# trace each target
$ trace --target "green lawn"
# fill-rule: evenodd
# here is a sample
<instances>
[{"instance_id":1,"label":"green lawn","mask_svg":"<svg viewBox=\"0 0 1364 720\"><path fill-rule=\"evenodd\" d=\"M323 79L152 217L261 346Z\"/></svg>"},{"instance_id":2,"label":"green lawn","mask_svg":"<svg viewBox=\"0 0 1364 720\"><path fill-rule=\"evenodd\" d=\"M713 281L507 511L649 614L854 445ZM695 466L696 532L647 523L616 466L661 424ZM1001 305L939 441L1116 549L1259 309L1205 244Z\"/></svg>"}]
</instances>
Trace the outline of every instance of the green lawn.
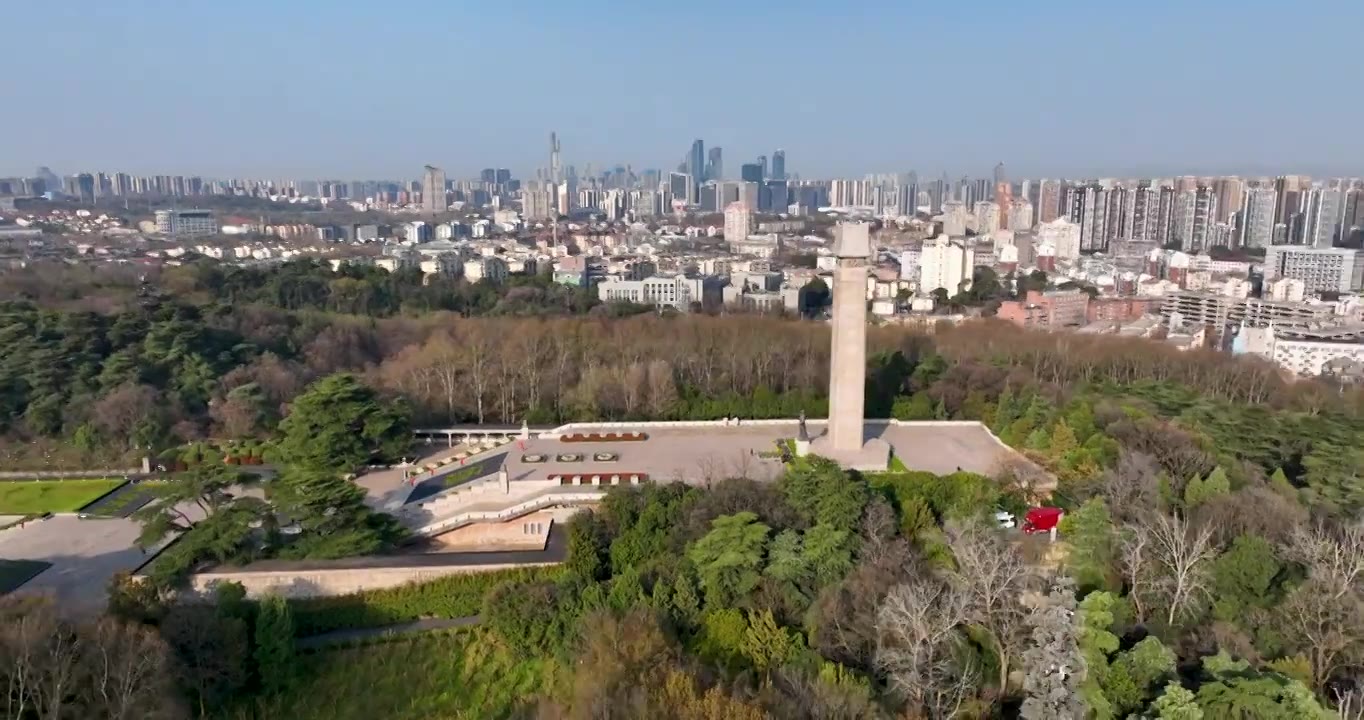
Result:
<instances>
[{"instance_id":1,"label":"green lawn","mask_svg":"<svg viewBox=\"0 0 1364 720\"><path fill-rule=\"evenodd\" d=\"M481 631L476 629L423 635L380 644L325 650L301 655L296 662L298 677L286 694L249 701L250 707L234 706L222 717L243 720L250 718L287 718L294 720L400 720L508 718L522 703L529 703L555 679L557 664L542 659L515 661Z\"/></svg>"},{"instance_id":2,"label":"green lawn","mask_svg":"<svg viewBox=\"0 0 1364 720\"><path fill-rule=\"evenodd\" d=\"M163 481L145 480L114 495L92 508L88 512L103 517L123 517L137 510L162 496L172 487L170 483Z\"/></svg>"},{"instance_id":3,"label":"green lawn","mask_svg":"<svg viewBox=\"0 0 1364 720\"><path fill-rule=\"evenodd\" d=\"M0 481L0 515L19 515L40 514L48 512L74 512L121 484L123 479L98 479L45 480L35 481Z\"/></svg>"},{"instance_id":4,"label":"green lawn","mask_svg":"<svg viewBox=\"0 0 1364 720\"><path fill-rule=\"evenodd\" d=\"M46 562L30 560L0 560L0 594L12 592L41 572L52 565Z\"/></svg>"}]
</instances>

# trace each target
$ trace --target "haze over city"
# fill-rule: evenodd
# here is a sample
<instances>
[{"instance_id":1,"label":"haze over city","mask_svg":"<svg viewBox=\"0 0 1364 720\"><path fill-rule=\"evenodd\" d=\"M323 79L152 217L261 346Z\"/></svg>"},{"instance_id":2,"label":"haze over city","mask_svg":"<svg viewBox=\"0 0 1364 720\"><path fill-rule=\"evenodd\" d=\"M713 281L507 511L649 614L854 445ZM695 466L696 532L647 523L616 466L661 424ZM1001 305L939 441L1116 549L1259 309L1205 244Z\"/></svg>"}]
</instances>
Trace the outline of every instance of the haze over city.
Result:
<instances>
[{"instance_id":1,"label":"haze over city","mask_svg":"<svg viewBox=\"0 0 1364 720\"><path fill-rule=\"evenodd\" d=\"M235 3L18 3L6 12L12 56L43 58L42 66L8 76L4 94L26 112L0 114L1 176L49 166L62 173L109 166L135 172L233 176L404 177L428 161L462 177L494 165L527 177L542 164L544 135L559 131L567 164L669 168L695 136L745 158L783 146L803 178L904 171L982 174L1002 159L1020 176L1108 177L1192 174L1348 174L1361 154L1360 136L1346 129L1364 104L1349 88L1355 29L1364 24L1364 3L1333 0L1186 3L1168 0L1098 7L1068 0L1027 6L990 0L975 3L871 2L836 7L805 1L740 6L708 0L664 7L606 3L407 3L400 6L350 1L277 4L251 0Z\"/></svg>"}]
</instances>

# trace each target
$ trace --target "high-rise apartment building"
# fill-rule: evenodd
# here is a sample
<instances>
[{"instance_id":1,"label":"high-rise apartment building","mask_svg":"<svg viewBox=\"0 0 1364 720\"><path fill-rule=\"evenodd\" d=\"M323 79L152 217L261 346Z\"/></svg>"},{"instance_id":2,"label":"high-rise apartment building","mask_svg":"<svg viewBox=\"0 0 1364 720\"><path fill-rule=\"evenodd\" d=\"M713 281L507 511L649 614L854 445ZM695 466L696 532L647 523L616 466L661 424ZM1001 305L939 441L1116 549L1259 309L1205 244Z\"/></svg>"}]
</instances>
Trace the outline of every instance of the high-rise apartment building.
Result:
<instances>
[{"instance_id":1,"label":"high-rise apartment building","mask_svg":"<svg viewBox=\"0 0 1364 720\"><path fill-rule=\"evenodd\" d=\"M1106 189L1107 202L1106 207L1107 212L1105 222L1103 244L1105 248L1109 247L1114 241L1124 237L1130 228L1132 206L1131 199L1132 194L1130 189L1119 186Z\"/></svg>"},{"instance_id":2,"label":"high-rise apartment building","mask_svg":"<svg viewBox=\"0 0 1364 720\"><path fill-rule=\"evenodd\" d=\"M554 194L554 184L541 181L529 181L522 192L522 211L526 221L540 221L555 218L557 209Z\"/></svg>"},{"instance_id":3,"label":"high-rise apartment building","mask_svg":"<svg viewBox=\"0 0 1364 720\"><path fill-rule=\"evenodd\" d=\"M1244 207L1242 245L1249 248L1268 248L1273 242L1274 216L1276 207L1277 193L1273 188L1258 187L1246 190L1243 202Z\"/></svg>"},{"instance_id":4,"label":"high-rise apartment building","mask_svg":"<svg viewBox=\"0 0 1364 720\"><path fill-rule=\"evenodd\" d=\"M1184 190L1177 192L1174 203L1173 222L1171 241L1178 243L1181 248L1186 251L1193 251L1192 241L1194 220L1196 211L1197 199L1196 190Z\"/></svg>"},{"instance_id":5,"label":"high-rise apartment building","mask_svg":"<svg viewBox=\"0 0 1364 720\"><path fill-rule=\"evenodd\" d=\"M449 207L446 192L446 177L444 171L431 165L426 165L424 171L422 186L422 211L429 213L442 213L448 211Z\"/></svg>"},{"instance_id":6,"label":"high-rise apartment building","mask_svg":"<svg viewBox=\"0 0 1364 720\"><path fill-rule=\"evenodd\" d=\"M1070 187L1070 221L1079 225L1081 230L1081 250L1101 251L1106 249L1108 210L1108 193L1100 184Z\"/></svg>"},{"instance_id":7,"label":"high-rise apartment building","mask_svg":"<svg viewBox=\"0 0 1364 720\"><path fill-rule=\"evenodd\" d=\"M1307 176L1281 176L1275 179L1274 187L1278 195L1274 223L1291 225L1291 215L1300 211L1301 203L1301 194L1310 188L1311 182Z\"/></svg>"},{"instance_id":8,"label":"high-rise apartment building","mask_svg":"<svg viewBox=\"0 0 1364 720\"><path fill-rule=\"evenodd\" d=\"M923 294L931 294L936 290L944 290L949 297L969 288L974 268L974 251L965 241L954 241L944 234L924 243L920 257L920 269L919 292Z\"/></svg>"},{"instance_id":9,"label":"high-rise apartment building","mask_svg":"<svg viewBox=\"0 0 1364 720\"><path fill-rule=\"evenodd\" d=\"M830 186L830 205L837 207L869 207L874 205L876 184L871 179L856 180L840 179L831 181Z\"/></svg>"},{"instance_id":10,"label":"high-rise apartment building","mask_svg":"<svg viewBox=\"0 0 1364 720\"><path fill-rule=\"evenodd\" d=\"M1154 241L1158 222L1159 208L1159 192L1150 186L1149 182L1141 182L1133 192L1131 219L1127 234L1130 239L1142 242L1149 242Z\"/></svg>"},{"instance_id":11,"label":"high-rise apartment building","mask_svg":"<svg viewBox=\"0 0 1364 720\"><path fill-rule=\"evenodd\" d=\"M1055 257L1059 259L1074 260L1080 256L1081 244L1081 230L1079 225L1063 218L1059 218L1052 221L1039 224L1037 232L1037 243L1049 245L1055 250Z\"/></svg>"},{"instance_id":12,"label":"high-rise apartment building","mask_svg":"<svg viewBox=\"0 0 1364 720\"><path fill-rule=\"evenodd\" d=\"M1034 209L1032 204L1025 199L1014 199L1010 207L1008 214L1007 228L1016 232L1026 231L1034 227Z\"/></svg>"},{"instance_id":13,"label":"high-rise apartment building","mask_svg":"<svg viewBox=\"0 0 1364 720\"><path fill-rule=\"evenodd\" d=\"M1218 196L1211 187L1201 186L1194 191L1194 203L1193 216L1190 234L1190 249L1202 252L1212 246L1212 231L1217 222Z\"/></svg>"},{"instance_id":14,"label":"high-rise apartment building","mask_svg":"<svg viewBox=\"0 0 1364 720\"><path fill-rule=\"evenodd\" d=\"M1158 190L1158 197L1156 223L1152 240L1162 246L1166 246L1173 242L1177 200L1178 195L1173 187L1163 186Z\"/></svg>"},{"instance_id":15,"label":"high-rise apartment building","mask_svg":"<svg viewBox=\"0 0 1364 720\"><path fill-rule=\"evenodd\" d=\"M1306 227L1304 237L1305 244L1318 248L1328 248L1333 247L1344 211L1344 193L1341 189L1323 188L1313 188L1308 195L1306 217Z\"/></svg>"},{"instance_id":16,"label":"high-rise apartment building","mask_svg":"<svg viewBox=\"0 0 1364 720\"><path fill-rule=\"evenodd\" d=\"M994 202L988 201L976 202L974 207L975 229L977 234L984 235L992 233L1001 228L1001 217L1000 206Z\"/></svg>"},{"instance_id":17,"label":"high-rise apartment building","mask_svg":"<svg viewBox=\"0 0 1364 720\"><path fill-rule=\"evenodd\" d=\"M695 185L693 177L687 173L679 172L674 172L669 175L669 180L668 187L670 199L672 202L680 201L687 204L691 204Z\"/></svg>"},{"instance_id":18,"label":"high-rise apartment building","mask_svg":"<svg viewBox=\"0 0 1364 720\"><path fill-rule=\"evenodd\" d=\"M727 205L724 211L724 237L727 242L743 242L751 232L752 224L752 214L750 208L741 202L735 202Z\"/></svg>"},{"instance_id":19,"label":"high-rise apartment building","mask_svg":"<svg viewBox=\"0 0 1364 720\"><path fill-rule=\"evenodd\" d=\"M1234 214L1242 210L1245 188L1245 184L1240 178L1234 177L1219 178L1214 184L1217 196L1216 223L1228 223Z\"/></svg>"},{"instance_id":20,"label":"high-rise apartment building","mask_svg":"<svg viewBox=\"0 0 1364 720\"><path fill-rule=\"evenodd\" d=\"M1011 229L1008 224L1008 219L1005 214L1012 205L1012 186L1008 180L1004 164L1000 161L994 169L994 181L993 200L997 207L1003 209L1000 219L1001 228Z\"/></svg>"},{"instance_id":21,"label":"high-rise apartment building","mask_svg":"<svg viewBox=\"0 0 1364 720\"><path fill-rule=\"evenodd\" d=\"M1352 242L1358 236L1364 235L1364 189L1354 188L1346 192L1342 223L1341 236L1343 242Z\"/></svg>"},{"instance_id":22,"label":"high-rise apartment building","mask_svg":"<svg viewBox=\"0 0 1364 720\"><path fill-rule=\"evenodd\" d=\"M1043 180L1038 183L1037 220L1042 223L1050 222L1062 216L1062 203L1063 195L1061 182L1056 180Z\"/></svg>"}]
</instances>

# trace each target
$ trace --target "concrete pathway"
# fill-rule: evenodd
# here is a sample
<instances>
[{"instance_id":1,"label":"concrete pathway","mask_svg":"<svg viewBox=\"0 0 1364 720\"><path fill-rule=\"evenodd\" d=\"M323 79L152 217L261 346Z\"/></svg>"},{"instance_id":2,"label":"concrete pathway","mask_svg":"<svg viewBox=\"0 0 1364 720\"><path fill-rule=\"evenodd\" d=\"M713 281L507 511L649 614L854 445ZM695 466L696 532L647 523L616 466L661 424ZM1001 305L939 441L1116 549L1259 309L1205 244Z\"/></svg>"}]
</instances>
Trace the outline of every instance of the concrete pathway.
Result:
<instances>
[{"instance_id":1,"label":"concrete pathway","mask_svg":"<svg viewBox=\"0 0 1364 720\"><path fill-rule=\"evenodd\" d=\"M478 615L458 618L427 618L405 623L372 628L341 630L315 635L300 639L295 642L295 647L301 649L314 649L356 641L376 638L400 636L477 625L480 621Z\"/></svg>"}]
</instances>

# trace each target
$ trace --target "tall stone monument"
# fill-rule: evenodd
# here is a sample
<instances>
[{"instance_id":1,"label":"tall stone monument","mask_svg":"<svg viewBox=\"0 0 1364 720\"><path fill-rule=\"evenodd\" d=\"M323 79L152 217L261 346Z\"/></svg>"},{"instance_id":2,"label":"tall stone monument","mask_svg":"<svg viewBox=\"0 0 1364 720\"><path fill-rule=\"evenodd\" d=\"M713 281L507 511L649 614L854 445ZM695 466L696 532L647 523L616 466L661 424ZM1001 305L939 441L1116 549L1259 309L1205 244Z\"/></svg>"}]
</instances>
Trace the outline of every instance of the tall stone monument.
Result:
<instances>
[{"instance_id":1,"label":"tall stone monument","mask_svg":"<svg viewBox=\"0 0 1364 720\"><path fill-rule=\"evenodd\" d=\"M829 398L829 417L828 432L831 450L841 453L856 453L862 448L863 439L864 395L866 356L866 288L867 266L872 252L867 224L840 223L835 229L834 254L837 262L833 277L832 337Z\"/></svg>"},{"instance_id":2,"label":"tall stone monument","mask_svg":"<svg viewBox=\"0 0 1364 720\"><path fill-rule=\"evenodd\" d=\"M867 310L866 305L866 281L872 250L868 225L864 223L840 223L835 229L834 253L836 262L833 279L832 337L829 394L829 416L826 433L812 444L811 452L837 461L846 467L862 470L885 470L889 461L889 445L882 440L864 441L864 395L865 391Z\"/></svg>"}]
</instances>

